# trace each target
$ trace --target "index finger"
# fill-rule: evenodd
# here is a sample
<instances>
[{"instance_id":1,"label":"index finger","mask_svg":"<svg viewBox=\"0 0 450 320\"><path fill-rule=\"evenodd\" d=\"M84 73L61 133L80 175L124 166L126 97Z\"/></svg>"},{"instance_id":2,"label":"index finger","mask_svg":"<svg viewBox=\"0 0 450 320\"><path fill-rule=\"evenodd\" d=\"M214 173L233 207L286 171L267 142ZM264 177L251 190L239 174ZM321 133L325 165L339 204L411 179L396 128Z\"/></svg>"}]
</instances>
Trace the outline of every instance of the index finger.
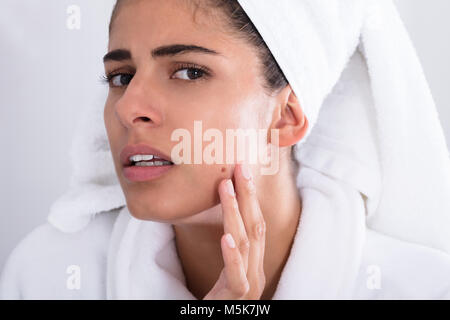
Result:
<instances>
[{"instance_id":1,"label":"index finger","mask_svg":"<svg viewBox=\"0 0 450 320\"><path fill-rule=\"evenodd\" d=\"M234 240L235 240L243 259L245 270L247 273L248 265L249 242L243 220L239 211L239 207L237 202L233 184L229 178L220 183L219 194L221 201L223 215L224 233L231 233Z\"/></svg>"},{"instance_id":2,"label":"index finger","mask_svg":"<svg viewBox=\"0 0 450 320\"><path fill-rule=\"evenodd\" d=\"M238 164L239 169L235 171L235 180L237 196L239 207L244 223L247 235L250 242L250 250L248 260L248 269L247 276L252 287L251 290L262 291L265 284L264 265L265 238L266 228L265 221L259 203L257 196L256 189L251 172L247 164Z\"/></svg>"}]
</instances>

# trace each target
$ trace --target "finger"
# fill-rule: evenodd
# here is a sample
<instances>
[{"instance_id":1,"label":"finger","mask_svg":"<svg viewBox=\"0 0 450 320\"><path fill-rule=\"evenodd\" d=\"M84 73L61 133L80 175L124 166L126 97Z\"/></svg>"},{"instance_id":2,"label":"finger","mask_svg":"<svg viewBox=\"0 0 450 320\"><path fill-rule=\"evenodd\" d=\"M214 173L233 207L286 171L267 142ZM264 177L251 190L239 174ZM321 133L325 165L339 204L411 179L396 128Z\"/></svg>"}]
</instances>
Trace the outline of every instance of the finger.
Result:
<instances>
[{"instance_id":1,"label":"finger","mask_svg":"<svg viewBox=\"0 0 450 320\"><path fill-rule=\"evenodd\" d=\"M236 198L233 185L231 179L227 179L222 181L219 188L220 189L219 193L222 207L223 215L224 233L230 233L233 237L242 256L246 273L248 266L249 242L243 220L239 211L239 207Z\"/></svg>"},{"instance_id":2,"label":"finger","mask_svg":"<svg viewBox=\"0 0 450 320\"><path fill-rule=\"evenodd\" d=\"M237 170L235 170L235 179L237 198L239 208L250 244L250 248L248 262L247 277L250 283L252 292L258 292L262 293L265 285L264 266L265 239L266 227L264 218L260 208L253 179L249 166L246 164L239 164Z\"/></svg>"},{"instance_id":3,"label":"finger","mask_svg":"<svg viewBox=\"0 0 450 320\"><path fill-rule=\"evenodd\" d=\"M248 292L249 288L249 284L247 279L246 272L243 261L242 256L231 234L227 233L222 236L221 243L225 267L224 266L224 271L226 279L226 289L231 296L229 298L236 298L242 297Z\"/></svg>"}]
</instances>

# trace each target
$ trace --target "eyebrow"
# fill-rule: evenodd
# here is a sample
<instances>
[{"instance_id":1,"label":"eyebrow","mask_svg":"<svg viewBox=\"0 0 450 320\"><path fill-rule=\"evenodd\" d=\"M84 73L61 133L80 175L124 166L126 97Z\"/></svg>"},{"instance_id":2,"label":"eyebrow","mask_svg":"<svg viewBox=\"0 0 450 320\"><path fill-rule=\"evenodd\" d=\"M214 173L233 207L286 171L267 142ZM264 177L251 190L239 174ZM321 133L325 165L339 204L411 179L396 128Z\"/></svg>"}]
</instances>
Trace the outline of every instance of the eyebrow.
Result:
<instances>
[{"instance_id":1,"label":"eyebrow","mask_svg":"<svg viewBox=\"0 0 450 320\"><path fill-rule=\"evenodd\" d=\"M213 50L199 46L193 45L176 44L170 45L161 46L152 50L151 55L154 58L162 57L167 56L173 56L187 53L192 52L208 54L217 55L221 55L221 54ZM103 62L112 61L117 61L130 60L132 56L130 51L125 49L117 49L107 53L103 58Z\"/></svg>"},{"instance_id":2,"label":"eyebrow","mask_svg":"<svg viewBox=\"0 0 450 320\"><path fill-rule=\"evenodd\" d=\"M103 62L112 61L117 61L130 60L131 58L131 52L127 50L123 49L117 49L107 53L103 58Z\"/></svg>"}]
</instances>

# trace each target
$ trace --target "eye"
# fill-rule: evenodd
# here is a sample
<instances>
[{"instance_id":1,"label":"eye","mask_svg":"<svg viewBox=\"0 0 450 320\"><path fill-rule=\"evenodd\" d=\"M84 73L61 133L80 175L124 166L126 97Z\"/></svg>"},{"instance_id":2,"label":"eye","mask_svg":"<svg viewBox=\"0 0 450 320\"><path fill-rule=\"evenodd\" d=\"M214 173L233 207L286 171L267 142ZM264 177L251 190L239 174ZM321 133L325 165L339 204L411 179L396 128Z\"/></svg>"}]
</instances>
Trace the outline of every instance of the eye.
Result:
<instances>
[{"instance_id":1,"label":"eye","mask_svg":"<svg viewBox=\"0 0 450 320\"><path fill-rule=\"evenodd\" d=\"M132 74L119 73L117 74L110 74L104 77L104 80L109 83L110 87L122 87L128 85L131 81L134 75Z\"/></svg>"},{"instance_id":2,"label":"eye","mask_svg":"<svg viewBox=\"0 0 450 320\"><path fill-rule=\"evenodd\" d=\"M195 80L202 77L203 75L203 71L199 69L190 68L186 68L180 70L175 73L177 76L177 74L184 80Z\"/></svg>"},{"instance_id":3,"label":"eye","mask_svg":"<svg viewBox=\"0 0 450 320\"><path fill-rule=\"evenodd\" d=\"M193 81L203 78L205 78L211 74L203 67L190 64L184 64L180 66L173 72L175 72L172 78L177 78L182 80Z\"/></svg>"}]
</instances>

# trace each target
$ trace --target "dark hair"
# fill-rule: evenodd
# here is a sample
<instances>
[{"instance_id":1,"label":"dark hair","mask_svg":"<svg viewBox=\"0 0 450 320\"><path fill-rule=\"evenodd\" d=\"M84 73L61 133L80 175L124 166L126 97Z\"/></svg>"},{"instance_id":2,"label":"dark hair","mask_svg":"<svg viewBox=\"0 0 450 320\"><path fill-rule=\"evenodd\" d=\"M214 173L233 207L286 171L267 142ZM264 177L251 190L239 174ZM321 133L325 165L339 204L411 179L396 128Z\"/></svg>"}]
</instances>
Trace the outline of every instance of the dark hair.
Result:
<instances>
[{"instance_id":1,"label":"dark hair","mask_svg":"<svg viewBox=\"0 0 450 320\"><path fill-rule=\"evenodd\" d=\"M189 0L195 5L197 10L200 6L200 3L209 7L219 9L221 13L223 13L227 20L229 26L231 26L231 32L237 35L250 44L254 46L258 55L262 67L261 69L264 81L266 82L262 85L270 95L277 92L288 85L288 81L282 71L260 34L237 0ZM117 0L112 13L109 28L110 33L111 31L111 27L114 19L117 14L119 7L119 3L124 1L122 0Z\"/></svg>"}]
</instances>

